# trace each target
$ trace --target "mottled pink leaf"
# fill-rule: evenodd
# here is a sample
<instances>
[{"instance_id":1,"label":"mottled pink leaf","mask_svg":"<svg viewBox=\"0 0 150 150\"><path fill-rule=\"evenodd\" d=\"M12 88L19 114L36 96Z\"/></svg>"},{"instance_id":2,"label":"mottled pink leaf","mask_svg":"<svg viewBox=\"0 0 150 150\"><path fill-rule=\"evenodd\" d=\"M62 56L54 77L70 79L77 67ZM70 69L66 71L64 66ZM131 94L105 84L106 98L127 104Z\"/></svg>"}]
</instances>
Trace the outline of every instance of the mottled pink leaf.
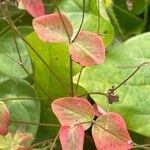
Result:
<instances>
[{"instance_id":1,"label":"mottled pink leaf","mask_svg":"<svg viewBox=\"0 0 150 150\"><path fill-rule=\"evenodd\" d=\"M4 136L5 135L8 133L9 124L9 120L10 116L9 112L4 102L0 101L0 134Z\"/></svg>"},{"instance_id":2,"label":"mottled pink leaf","mask_svg":"<svg viewBox=\"0 0 150 150\"><path fill-rule=\"evenodd\" d=\"M85 123L87 122L91 122L93 119L95 114L94 113L94 109L90 103L85 99L76 97L64 97L66 98L61 98L56 100L52 102L51 107L52 105L52 109L55 114L60 122L62 126L73 126L77 124L84 123L83 125L84 129L88 129L90 127L91 123Z\"/></svg>"},{"instance_id":3,"label":"mottled pink leaf","mask_svg":"<svg viewBox=\"0 0 150 150\"><path fill-rule=\"evenodd\" d=\"M119 114L115 113L107 113L107 114L100 116L95 122L92 128L92 133L96 146L98 150L129 150L132 146L132 141L127 130L125 123L123 119Z\"/></svg>"},{"instance_id":4,"label":"mottled pink leaf","mask_svg":"<svg viewBox=\"0 0 150 150\"><path fill-rule=\"evenodd\" d=\"M21 2L25 8L33 17L37 17L41 16L45 14L44 4L43 4L42 0L21 0Z\"/></svg>"},{"instance_id":5,"label":"mottled pink leaf","mask_svg":"<svg viewBox=\"0 0 150 150\"><path fill-rule=\"evenodd\" d=\"M66 33L66 31L62 23L62 21L59 14L57 13L53 13L55 14L46 15L33 19L33 27L35 31L38 35L41 40L49 42L68 42L68 37ZM66 27L67 31L69 35L69 37L71 37L73 33L73 29L71 24L70 22L65 15L61 14L63 20Z\"/></svg>"},{"instance_id":6,"label":"mottled pink leaf","mask_svg":"<svg viewBox=\"0 0 150 150\"><path fill-rule=\"evenodd\" d=\"M71 56L72 60L73 60L83 66L89 66L98 64L102 64L104 62L105 56L105 50L103 42L101 38L101 37L94 33L82 31L83 32L80 32L78 36L74 42L74 43L71 44L70 49Z\"/></svg>"},{"instance_id":7,"label":"mottled pink leaf","mask_svg":"<svg viewBox=\"0 0 150 150\"><path fill-rule=\"evenodd\" d=\"M84 138L84 130L83 126L79 125L71 127L68 126L65 126L61 127L60 132L60 139L62 147L63 150L83 150Z\"/></svg>"}]
</instances>

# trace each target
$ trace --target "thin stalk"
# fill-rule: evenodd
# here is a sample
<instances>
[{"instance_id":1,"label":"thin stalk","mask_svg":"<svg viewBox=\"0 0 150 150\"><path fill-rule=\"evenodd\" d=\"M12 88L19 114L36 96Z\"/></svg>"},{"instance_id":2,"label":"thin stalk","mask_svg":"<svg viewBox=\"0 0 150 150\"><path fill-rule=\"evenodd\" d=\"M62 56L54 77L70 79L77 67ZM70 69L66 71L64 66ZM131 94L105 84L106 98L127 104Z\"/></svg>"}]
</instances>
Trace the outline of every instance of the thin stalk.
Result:
<instances>
[{"instance_id":1,"label":"thin stalk","mask_svg":"<svg viewBox=\"0 0 150 150\"><path fill-rule=\"evenodd\" d=\"M83 69L84 69L84 66L82 66L80 70L77 82L75 90L75 94L77 94L78 89L79 85L79 83Z\"/></svg>"},{"instance_id":2,"label":"thin stalk","mask_svg":"<svg viewBox=\"0 0 150 150\"><path fill-rule=\"evenodd\" d=\"M32 149L30 148L35 148L35 147L48 143L52 142L51 141L51 139L47 139L49 140L46 140L33 144L28 148Z\"/></svg>"},{"instance_id":3,"label":"thin stalk","mask_svg":"<svg viewBox=\"0 0 150 150\"><path fill-rule=\"evenodd\" d=\"M145 4L144 17L144 24L143 33L147 25L147 21L150 20L148 18L148 14L149 4L149 0L145 0Z\"/></svg>"},{"instance_id":4,"label":"thin stalk","mask_svg":"<svg viewBox=\"0 0 150 150\"><path fill-rule=\"evenodd\" d=\"M100 95L106 96L107 94L106 93L98 92L88 92L90 93L86 93L78 96L78 97L82 97L93 94L94 96L94 94L97 95L95 94Z\"/></svg>"},{"instance_id":5,"label":"thin stalk","mask_svg":"<svg viewBox=\"0 0 150 150\"><path fill-rule=\"evenodd\" d=\"M0 6L1 11L3 15L3 16L7 16L6 19L7 17L6 21L9 23L11 31L12 31L13 38L15 45L18 55L19 59L19 63L18 61L14 61L17 62L28 75L35 83L36 85L37 83L37 85L46 96L49 97L45 90L38 84L28 71L24 65L22 59L19 48L17 43L16 38L14 34L14 30L15 31L13 27L15 26L14 22L12 21L9 15L8 10L6 2L4 5L5 9L4 9ZM8 56L7 54L6 56ZM12 60L14 60L13 58Z\"/></svg>"},{"instance_id":6,"label":"thin stalk","mask_svg":"<svg viewBox=\"0 0 150 150\"><path fill-rule=\"evenodd\" d=\"M46 100L50 100L48 98L44 98L30 97L13 97L9 98L0 98L0 100L4 101L15 100L39 100L41 101Z\"/></svg>"},{"instance_id":7,"label":"thin stalk","mask_svg":"<svg viewBox=\"0 0 150 150\"><path fill-rule=\"evenodd\" d=\"M53 149L57 140L59 136L59 132L61 131L59 131L56 136L54 140L52 146L51 144L50 150L54 150Z\"/></svg>"},{"instance_id":8,"label":"thin stalk","mask_svg":"<svg viewBox=\"0 0 150 150\"><path fill-rule=\"evenodd\" d=\"M14 24L14 22L13 25L11 23L12 22L14 21L11 20L11 22L10 21L9 19L9 21L6 20L8 24L12 29L13 27L13 29L21 38L31 49L39 59L46 67L51 74L55 77L58 82L59 83L60 83L63 88L64 88L67 93L69 93L69 91L63 83L55 73L50 67L51 66L48 66L46 62L44 60L36 51L22 35L17 29ZM1 8L2 13L3 11L3 9ZM4 16L7 16L4 14L3 12Z\"/></svg>"},{"instance_id":9,"label":"thin stalk","mask_svg":"<svg viewBox=\"0 0 150 150\"><path fill-rule=\"evenodd\" d=\"M15 23L23 17L26 13L24 13L22 14L14 20L14 24ZM9 25L7 26L3 29L1 30L0 35L1 35L6 31L9 29Z\"/></svg>"},{"instance_id":10,"label":"thin stalk","mask_svg":"<svg viewBox=\"0 0 150 150\"><path fill-rule=\"evenodd\" d=\"M59 15L64 28L67 35L69 44L71 43L71 38L68 31L62 16L60 11L56 0L53 0L54 3L56 8Z\"/></svg>"},{"instance_id":11,"label":"thin stalk","mask_svg":"<svg viewBox=\"0 0 150 150\"><path fill-rule=\"evenodd\" d=\"M73 98L74 94L73 83L73 66L71 56L70 57L70 80L71 92L70 94Z\"/></svg>"},{"instance_id":12,"label":"thin stalk","mask_svg":"<svg viewBox=\"0 0 150 150\"><path fill-rule=\"evenodd\" d=\"M99 0L96 1L98 1L97 6L98 4L97 8L98 6L97 10L98 18L98 24L97 33L100 33L100 4Z\"/></svg>"},{"instance_id":13,"label":"thin stalk","mask_svg":"<svg viewBox=\"0 0 150 150\"><path fill-rule=\"evenodd\" d=\"M41 126L54 127L60 127L60 125L59 124L55 124L43 123L38 123L32 122L22 121L10 120L10 123L19 124L25 124L30 125Z\"/></svg>"},{"instance_id":14,"label":"thin stalk","mask_svg":"<svg viewBox=\"0 0 150 150\"><path fill-rule=\"evenodd\" d=\"M145 144L141 145L137 144L134 143L134 145L132 149L139 148L149 149L148 150L150 149L150 144Z\"/></svg>"},{"instance_id":15,"label":"thin stalk","mask_svg":"<svg viewBox=\"0 0 150 150\"><path fill-rule=\"evenodd\" d=\"M122 82L116 87L115 86L114 91L118 89L120 87L132 77L142 66L150 64L148 63L150 62L145 62L141 64L140 64L131 75L130 75Z\"/></svg>"},{"instance_id":16,"label":"thin stalk","mask_svg":"<svg viewBox=\"0 0 150 150\"><path fill-rule=\"evenodd\" d=\"M71 42L72 43L73 43L79 34L81 30L84 20L85 14L85 0L83 0L83 10L82 8L83 11L82 16L81 23L77 32L75 36Z\"/></svg>"}]
</instances>

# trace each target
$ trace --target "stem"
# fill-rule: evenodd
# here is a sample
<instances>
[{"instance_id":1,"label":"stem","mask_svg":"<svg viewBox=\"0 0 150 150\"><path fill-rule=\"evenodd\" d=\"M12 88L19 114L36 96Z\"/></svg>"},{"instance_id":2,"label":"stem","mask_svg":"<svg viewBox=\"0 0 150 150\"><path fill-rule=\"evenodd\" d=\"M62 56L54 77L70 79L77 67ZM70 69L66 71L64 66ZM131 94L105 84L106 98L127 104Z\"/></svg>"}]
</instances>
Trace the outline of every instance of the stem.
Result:
<instances>
[{"instance_id":1,"label":"stem","mask_svg":"<svg viewBox=\"0 0 150 150\"><path fill-rule=\"evenodd\" d=\"M100 33L100 4L99 0L96 1L98 1L97 6L98 4L97 8L98 7L97 11L98 17L98 24L97 33Z\"/></svg>"},{"instance_id":2,"label":"stem","mask_svg":"<svg viewBox=\"0 0 150 150\"><path fill-rule=\"evenodd\" d=\"M141 145L137 144L134 143L134 145L132 149L139 148L143 148L149 150L150 148L150 144L145 144Z\"/></svg>"},{"instance_id":3,"label":"stem","mask_svg":"<svg viewBox=\"0 0 150 150\"><path fill-rule=\"evenodd\" d=\"M21 38L30 48L35 54L39 59L46 67L48 70L56 79L61 85L68 94L69 92L69 91L65 86L63 83L53 71L50 67L51 66L48 66L46 62L44 60L36 51L31 45L22 35L17 29L15 26L14 22L12 26L12 22L13 22L10 17L10 20L6 20L8 24L12 29L13 27L13 29ZM0 7L2 12L4 16L6 16L3 12L4 12L2 8L1 9L1 5Z\"/></svg>"},{"instance_id":4,"label":"stem","mask_svg":"<svg viewBox=\"0 0 150 150\"><path fill-rule=\"evenodd\" d=\"M84 20L85 12L84 14L85 10L85 0L83 0L83 11L81 23L77 32L75 36L71 42L72 43L73 43L79 34L81 30Z\"/></svg>"},{"instance_id":5,"label":"stem","mask_svg":"<svg viewBox=\"0 0 150 150\"><path fill-rule=\"evenodd\" d=\"M71 56L70 57L70 79L71 91L71 95L73 98L74 94L73 83L73 66Z\"/></svg>"},{"instance_id":6,"label":"stem","mask_svg":"<svg viewBox=\"0 0 150 150\"><path fill-rule=\"evenodd\" d=\"M59 136L59 132L61 131L59 131L56 136L52 145L50 148L50 150L54 150L53 149L57 140Z\"/></svg>"},{"instance_id":7,"label":"stem","mask_svg":"<svg viewBox=\"0 0 150 150\"><path fill-rule=\"evenodd\" d=\"M80 71L79 74L76 86L75 90L75 94L76 94L79 86L79 82L81 77L82 72L84 68L84 66L82 66Z\"/></svg>"},{"instance_id":8,"label":"stem","mask_svg":"<svg viewBox=\"0 0 150 150\"><path fill-rule=\"evenodd\" d=\"M6 17L7 19L6 20L7 22L10 26L10 28L12 32L13 38L15 45L18 55L19 59L20 62L16 61L14 62L17 62L28 75L37 85L46 96L49 97L45 90L38 84L28 71L24 65L22 59L19 48L17 43L16 38L14 34L15 28L14 29L15 25L13 21L12 21L9 15L7 4L6 2L4 5L5 9L4 9L0 6L1 11L4 16L8 16ZM6 56L8 56L7 54ZM12 60L14 60L13 58Z\"/></svg>"},{"instance_id":9,"label":"stem","mask_svg":"<svg viewBox=\"0 0 150 150\"><path fill-rule=\"evenodd\" d=\"M48 143L52 142L51 141L51 139L47 139L49 140L45 140L34 144L29 147L30 149L33 148L38 147L36 146L42 145Z\"/></svg>"},{"instance_id":10,"label":"stem","mask_svg":"<svg viewBox=\"0 0 150 150\"><path fill-rule=\"evenodd\" d=\"M89 92L91 93L86 93L78 96L78 97L82 97L93 94L94 96L94 94L106 96L107 94L106 93L98 92Z\"/></svg>"},{"instance_id":11,"label":"stem","mask_svg":"<svg viewBox=\"0 0 150 150\"><path fill-rule=\"evenodd\" d=\"M53 124L41 123L36 123L32 122L22 121L10 120L11 123L20 124L25 124L30 125L41 126L54 127L59 127L61 126L57 124Z\"/></svg>"},{"instance_id":12,"label":"stem","mask_svg":"<svg viewBox=\"0 0 150 150\"><path fill-rule=\"evenodd\" d=\"M42 100L40 101L45 100L50 100L48 98L44 98L30 97L14 97L10 98L1 98L0 100L4 101L15 100Z\"/></svg>"},{"instance_id":13,"label":"stem","mask_svg":"<svg viewBox=\"0 0 150 150\"><path fill-rule=\"evenodd\" d=\"M145 28L146 28L148 19L148 13L149 5L149 1L147 0L145 0L145 5L144 18L144 26L143 33Z\"/></svg>"},{"instance_id":14,"label":"stem","mask_svg":"<svg viewBox=\"0 0 150 150\"><path fill-rule=\"evenodd\" d=\"M14 24L15 23L23 17L26 13L24 13L19 16L19 17L14 20ZM9 30L9 25L7 26L2 30L1 29L0 35L2 35L8 28Z\"/></svg>"},{"instance_id":15,"label":"stem","mask_svg":"<svg viewBox=\"0 0 150 150\"><path fill-rule=\"evenodd\" d=\"M59 8L57 4L57 1L55 0L53 0L55 4L55 6L59 15L64 28L67 35L69 44L71 43L71 38L68 31L62 16L60 12Z\"/></svg>"},{"instance_id":16,"label":"stem","mask_svg":"<svg viewBox=\"0 0 150 150\"><path fill-rule=\"evenodd\" d=\"M113 91L117 90L119 87L120 87L132 77L142 66L150 64L148 63L150 62L145 62L141 64L140 64L134 72L130 75L122 82L116 87L115 87Z\"/></svg>"}]
</instances>

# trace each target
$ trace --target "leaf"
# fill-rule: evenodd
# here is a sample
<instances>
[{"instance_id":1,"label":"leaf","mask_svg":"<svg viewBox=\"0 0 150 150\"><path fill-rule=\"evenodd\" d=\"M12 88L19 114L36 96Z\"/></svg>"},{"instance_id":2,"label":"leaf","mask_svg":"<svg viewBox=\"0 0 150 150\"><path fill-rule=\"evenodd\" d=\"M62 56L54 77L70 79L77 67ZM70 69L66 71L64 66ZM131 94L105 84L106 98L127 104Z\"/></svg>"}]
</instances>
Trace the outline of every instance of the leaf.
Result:
<instances>
[{"instance_id":1,"label":"leaf","mask_svg":"<svg viewBox=\"0 0 150 150\"><path fill-rule=\"evenodd\" d=\"M22 3L25 8L33 17L37 17L41 16L45 14L44 4L43 4L42 0L21 0Z\"/></svg>"},{"instance_id":2,"label":"leaf","mask_svg":"<svg viewBox=\"0 0 150 150\"><path fill-rule=\"evenodd\" d=\"M103 42L100 36L97 35L93 33L84 31L80 32L78 36L75 40L75 42L71 44L70 48L71 58L76 62L77 62L83 66L89 66L98 64L102 64L104 62L105 56L105 50Z\"/></svg>"},{"instance_id":3,"label":"leaf","mask_svg":"<svg viewBox=\"0 0 150 150\"><path fill-rule=\"evenodd\" d=\"M8 110L4 102L0 101L0 135L4 136L5 135L8 133L9 123L9 119L10 115Z\"/></svg>"},{"instance_id":4,"label":"leaf","mask_svg":"<svg viewBox=\"0 0 150 150\"><path fill-rule=\"evenodd\" d=\"M84 138L84 128L80 125L78 125L73 127L65 126L61 127L60 132L60 139L62 147L63 150L83 150Z\"/></svg>"},{"instance_id":5,"label":"leaf","mask_svg":"<svg viewBox=\"0 0 150 150\"><path fill-rule=\"evenodd\" d=\"M33 75L35 79L38 83L44 90L47 94L47 95L42 92L36 84L35 86L36 88L39 96L42 97L46 97L56 99L62 97L68 96L70 91L70 77L69 50L68 45L63 43L47 43L42 41L37 37L36 33L31 33L33 34L28 35L27 39L28 41L36 51L42 58L48 66L53 71L63 84L68 90L68 92L56 78L40 60L34 52L30 49L29 50L30 55L31 57L34 70L33 71ZM41 113L42 111L41 118L41 122L50 123L48 122L57 124L59 122L58 121L54 114L49 106L51 100L46 102L42 102L41 107ZM58 130L57 128L41 127L39 127L40 131L39 132L38 131L40 140L44 140L42 138L42 135L44 139L52 138L57 134ZM73 75L74 75L79 72L79 65L78 67L76 63L73 63ZM49 133L51 134L46 134Z\"/></svg>"},{"instance_id":6,"label":"leaf","mask_svg":"<svg viewBox=\"0 0 150 150\"><path fill-rule=\"evenodd\" d=\"M0 83L0 95L1 99L5 102L10 113L10 119L12 120L21 121L34 122L39 123L40 117L40 102L36 100L32 100L32 97L37 97L35 91L26 81L17 79L10 79ZM37 134L36 133L38 128L38 126L30 126L28 125L24 127L26 131L33 134L33 136ZM10 126L10 130L11 132L15 132L18 127L20 127L20 124L11 124ZM19 97L30 97L24 100ZM10 98L13 98L13 100L6 100ZM31 96L31 100L30 98Z\"/></svg>"},{"instance_id":7,"label":"leaf","mask_svg":"<svg viewBox=\"0 0 150 150\"><path fill-rule=\"evenodd\" d=\"M114 4L114 11L120 25L120 26L122 29L125 35L129 35L129 36L141 33L143 32L144 25L144 21L140 18L137 16L136 16L128 11L125 10ZM142 6L143 8L143 5Z\"/></svg>"},{"instance_id":8,"label":"leaf","mask_svg":"<svg viewBox=\"0 0 150 150\"><path fill-rule=\"evenodd\" d=\"M100 65L86 68L83 70L80 82L80 85L84 87L88 92L95 92L99 91L104 92L106 91L114 85L115 87L128 77L136 68L132 67L137 66L144 62L150 62L150 55L149 51L150 43L149 44L150 38L150 33L146 33L141 35L140 35L130 39L121 45L122 46L117 47L113 50L109 51L106 55L106 60L104 65ZM150 77L149 79L150 71L149 66L143 66L135 75L116 91L120 98L120 102L114 104L109 106L109 110L117 112L122 115L129 129L137 133L150 137L150 119L149 121L150 115L150 108L149 110L150 102L150 97L148 96L150 92ZM94 101L105 110L108 110L108 106L105 96L95 95L92 94L91 96Z\"/></svg>"},{"instance_id":9,"label":"leaf","mask_svg":"<svg viewBox=\"0 0 150 150\"><path fill-rule=\"evenodd\" d=\"M117 149L124 150L130 150L128 149L132 148L132 142L127 130L126 126L124 121L120 115L116 113L107 113L107 114L100 116L95 122L92 128L92 133L94 140L95 143L98 150L103 150L101 149L110 150L119 150Z\"/></svg>"},{"instance_id":10,"label":"leaf","mask_svg":"<svg viewBox=\"0 0 150 150\"><path fill-rule=\"evenodd\" d=\"M68 36L71 38L73 31L73 30L72 26L70 22L65 15L61 14L63 20L66 27L66 30L65 29L63 25L62 21L58 13L52 13L54 14L46 15L42 16L34 19L33 22L33 27L36 32L41 40L48 42L68 42ZM67 29L68 35L67 37L67 35L66 31Z\"/></svg>"},{"instance_id":11,"label":"leaf","mask_svg":"<svg viewBox=\"0 0 150 150\"><path fill-rule=\"evenodd\" d=\"M71 22L72 23L74 32L73 37L75 36L79 28L81 22L83 9L82 5L83 1L81 0L61 0L58 5L61 12L67 16ZM86 0L85 3L85 16L82 28L82 30L97 33L98 23L97 3L97 0ZM106 19L103 18L105 17L101 17L100 20L100 35L101 35L103 40L106 47L112 42L114 34L114 30L112 24Z\"/></svg>"},{"instance_id":12,"label":"leaf","mask_svg":"<svg viewBox=\"0 0 150 150\"><path fill-rule=\"evenodd\" d=\"M5 136L1 136L0 134L0 149L5 150L9 150L7 149L12 150L26 150L25 145L25 144L33 138L31 134L27 133L24 133L20 131L18 131L14 134L9 133Z\"/></svg>"},{"instance_id":13,"label":"leaf","mask_svg":"<svg viewBox=\"0 0 150 150\"><path fill-rule=\"evenodd\" d=\"M8 57L11 57L17 61L18 61L18 55L11 32L9 32L7 33L1 37L0 38L0 63L1 65L0 70L0 74L1 76L6 78L7 77L24 78L25 78L29 75L20 67L22 66L19 65L11 59ZM25 45L23 41L17 36L15 36L17 41L17 42L20 52L23 62L24 66L25 66L29 73L32 73L31 62ZM26 27L19 27L18 30L25 36L31 32L33 30L29 27L28 27L24 26Z\"/></svg>"},{"instance_id":14,"label":"leaf","mask_svg":"<svg viewBox=\"0 0 150 150\"><path fill-rule=\"evenodd\" d=\"M73 126L77 124L82 124L85 130L89 128L91 124L92 123L87 123L90 122L93 120L95 113L94 115L94 110L92 106L86 99L75 97L65 97L53 101L51 105L53 111L57 117L60 122L62 126Z\"/></svg>"}]
</instances>

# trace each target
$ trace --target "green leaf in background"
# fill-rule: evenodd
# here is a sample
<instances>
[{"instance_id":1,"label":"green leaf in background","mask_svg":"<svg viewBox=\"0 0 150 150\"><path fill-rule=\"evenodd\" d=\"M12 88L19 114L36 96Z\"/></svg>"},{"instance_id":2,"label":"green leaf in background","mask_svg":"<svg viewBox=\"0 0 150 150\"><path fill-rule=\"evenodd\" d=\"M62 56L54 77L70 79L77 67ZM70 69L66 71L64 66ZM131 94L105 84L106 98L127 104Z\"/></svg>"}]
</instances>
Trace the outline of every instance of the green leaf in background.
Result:
<instances>
[{"instance_id":1,"label":"green leaf in background","mask_svg":"<svg viewBox=\"0 0 150 150\"><path fill-rule=\"evenodd\" d=\"M99 65L92 67L88 67L83 70L83 74L81 76L80 85L84 87L88 92L105 92L114 85L115 86L119 85L122 81L128 77L136 68L133 68L133 66L137 66L144 62L150 62L150 33L145 33L130 39L120 46L115 48L114 50L108 52L106 56L106 60L104 65ZM126 122L129 129L137 133L141 134L145 136L150 137L150 108L149 110L150 103L150 99L149 95L150 91L150 66L143 66L134 76L116 91L120 98L120 102L111 104L109 107L110 111L115 111L122 115ZM108 105L105 97L97 95L91 95L91 96L97 104L101 106L106 110L107 110Z\"/></svg>"},{"instance_id":2,"label":"green leaf in background","mask_svg":"<svg viewBox=\"0 0 150 150\"><path fill-rule=\"evenodd\" d=\"M10 79L0 83L0 99L2 99L6 104L10 112L10 120L23 121L39 123L40 117L40 102L37 100L28 99L24 100L18 97L37 97L35 90L31 87L29 83L24 80L12 79ZM33 136L35 136L38 128L38 126L28 125L24 125L25 127L25 131L33 134ZM10 129L10 131L14 132L17 128L21 126L20 124L11 124ZM16 99L10 100L5 100L10 98L18 98L15 100Z\"/></svg>"},{"instance_id":3,"label":"green leaf in background","mask_svg":"<svg viewBox=\"0 0 150 150\"><path fill-rule=\"evenodd\" d=\"M114 0L114 3L122 9L136 15L140 15L143 11L144 13L145 5L147 0L134 0L133 3L133 7L131 11L129 11L126 4L126 0Z\"/></svg>"},{"instance_id":4,"label":"green leaf in background","mask_svg":"<svg viewBox=\"0 0 150 150\"><path fill-rule=\"evenodd\" d=\"M144 28L144 21L140 18L127 10L126 5L124 1L120 1L122 2L114 3L113 7L116 18L117 18L121 28L122 29L124 34L126 35L124 36L132 35L132 34L134 35L138 34L142 32ZM124 10L121 6L122 6L122 5L126 8ZM135 1L134 4L136 3ZM138 5L139 7L139 4ZM143 5L142 6L143 8Z\"/></svg>"},{"instance_id":5,"label":"green leaf in background","mask_svg":"<svg viewBox=\"0 0 150 150\"><path fill-rule=\"evenodd\" d=\"M74 35L75 35L79 28L81 21L83 9L82 6L82 1L76 0L62 0L59 4L60 11L66 15L70 20L73 26L74 31ZM95 0L86 0L85 3L85 16L83 24L82 29L83 30L94 32L97 32L98 22L97 4L97 1ZM101 17L100 20L100 34L102 34L102 37L104 41L106 47L107 46L112 42L112 41L114 34L113 26L111 24L108 20L104 19L104 17Z\"/></svg>"},{"instance_id":6,"label":"green leaf in background","mask_svg":"<svg viewBox=\"0 0 150 150\"><path fill-rule=\"evenodd\" d=\"M9 32L1 37L0 38L0 65L1 63L0 72L0 76L6 76L11 77L24 78L28 76L24 70L15 62L11 59L8 57L11 57L17 61L19 61L18 55L11 32ZM25 44L24 46L24 42L17 36L16 37L17 43L25 66L30 73L32 72L31 64L29 56ZM24 36L28 34L32 31L32 28L28 27L22 27L18 28L20 31Z\"/></svg>"}]
</instances>

